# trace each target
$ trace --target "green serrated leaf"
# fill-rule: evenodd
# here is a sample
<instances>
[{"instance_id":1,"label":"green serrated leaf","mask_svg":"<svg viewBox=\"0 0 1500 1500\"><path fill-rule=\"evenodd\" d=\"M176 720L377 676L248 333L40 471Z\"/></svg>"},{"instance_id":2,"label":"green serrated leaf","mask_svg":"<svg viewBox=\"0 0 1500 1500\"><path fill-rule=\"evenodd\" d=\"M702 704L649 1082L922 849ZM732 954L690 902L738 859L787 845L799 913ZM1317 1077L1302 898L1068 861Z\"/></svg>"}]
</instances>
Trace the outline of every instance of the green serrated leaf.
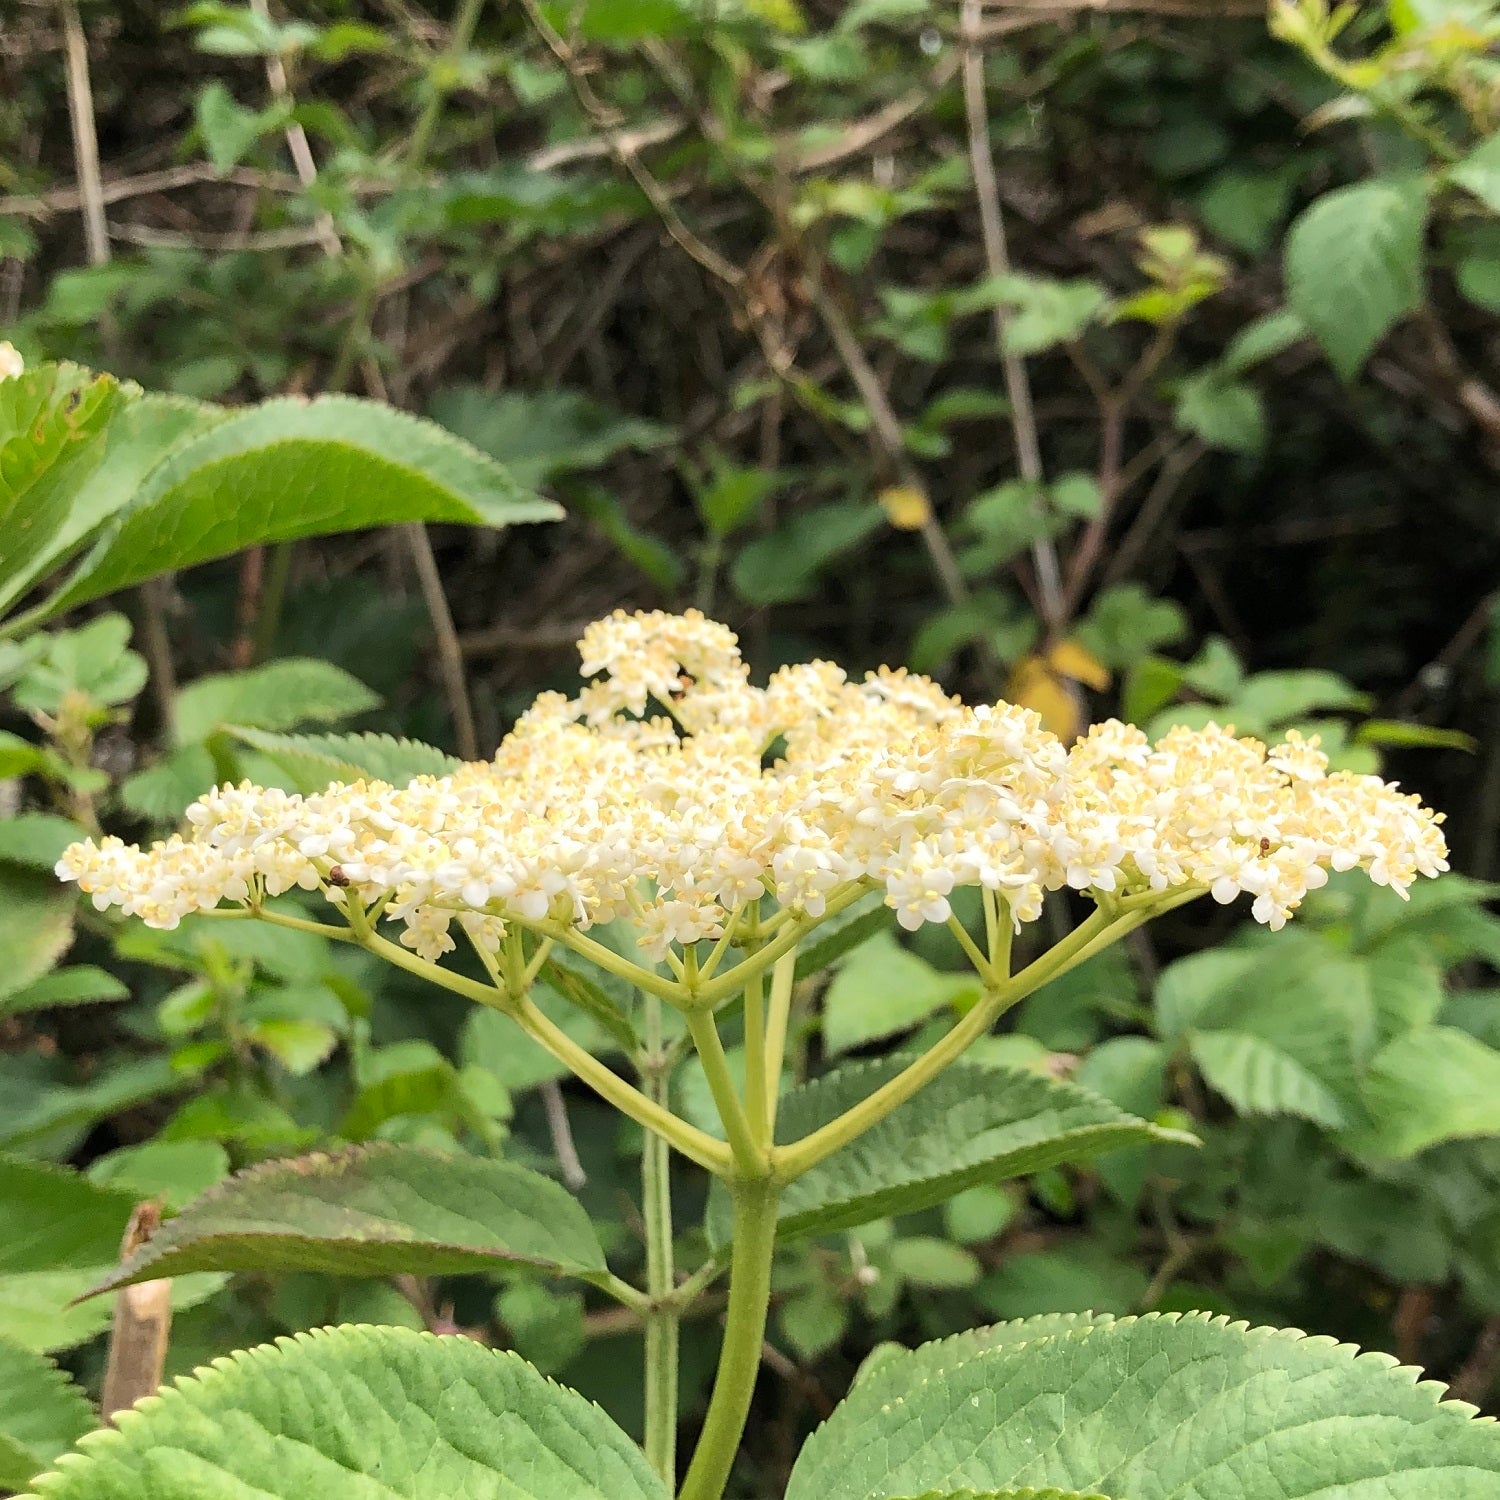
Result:
<instances>
[{"instance_id":1,"label":"green serrated leaf","mask_svg":"<svg viewBox=\"0 0 1500 1500\"><path fill-rule=\"evenodd\" d=\"M33 1500L234 1500L249 1494L281 1500L463 1497L473 1500L667 1500L667 1493L633 1443L601 1411L578 1395L547 1380L515 1354L495 1352L469 1339L387 1327L350 1326L297 1336L219 1361L118 1418L117 1429L83 1440L77 1457L35 1482Z\"/></svg>"},{"instance_id":2,"label":"green serrated leaf","mask_svg":"<svg viewBox=\"0 0 1500 1500\"><path fill-rule=\"evenodd\" d=\"M40 562L50 556L78 494L105 454L105 432L126 398L112 376L95 377L77 365L45 364L0 382L0 533L6 540L0 571L0 609L12 602L26 589Z\"/></svg>"},{"instance_id":3,"label":"green serrated leaf","mask_svg":"<svg viewBox=\"0 0 1500 1500\"><path fill-rule=\"evenodd\" d=\"M104 459L83 480L74 495L62 524L43 551L0 594L0 606L34 584L45 574L58 567L131 500L149 472L176 446L230 415L219 408L181 396L139 392L134 386L125 388L126 399L109 422Z\"/></svg>"},{"instance_id":4,"label":"green serrated leaf","mask_svg":"<svg viewBox=\"0 0 1500 1500\"><path fill-rule=\"evenodd\" d=\"M23 1487L62 1452L97 1425L97 1416L81 1387L43 1355L0 1338L0 1487L13 1490Z\"/></svg>"},{"instance_id":5,"label":"green serrated leaf","mask_svg":"<svg viewBox=\"0 0 1500 1500\"><path fill-rule=\"evenodd\" d=\"M274 731L285 730L305 722L328 722L351 717L377 706L381 699L351 675L332 663L316 658L285 658L251 670L205 676L188 685L178 696L175 715L175 733L179 744L186 746L204 741L216 730L230 724Z\"/></svg>"},{"instance_id":6,"label":"green serrated leaf","mask_svg":"<svg viewBox=\"0 0 1500 1500\"><path fill-rule=\"evenodd\" d=\"M1347 381L1356 377L1374 347L1399 319L1419 305L1423 295L1423 243L1428 207L1422 179L1374 179L1324 194L1295 221L1286 240L1285 270L1289 303L1323 346L1336 370Z\"/></svg>"},{"instance_id":7,"label":"green serrated leaf","mask_svg":"<svg viewBox=\"0 0 1500 1500\"><path fill-rule=\"evenodd\" d=\"M293 781L295 789L306 793L321 791L333 780L377 779L402 787L419 776L446 776L461 763L438 748L415 741L377 733L285 735L241 724L226 724L226 732L272 759Z\"/></svg>"},{"instance_id":8,"label":"green serrated leaf","mask_svg":"<svg viewBox=\"0 0 1500 1500\"><path fill-rule=\"evenodd\" d=\"M1231 1030L1195 1033L1191 1042L1192 1057L1208 1083L1233 1104L1240 1114L1295 1115L1337 1130L1347 1122L1345 1113L1334 1093L1294 1058L1273 1043L1262 1038Z\"/></svg>"},{"instance_id":9,"label":"green serrated leaf","mask_svg":"<svg viewBox=\"0 0 1500 1500\"><path fill-rule=\"evenodd\" d=\"M1308 1500L1335 1495L1380 1495L1383 1500L1485 1500L1500 1482L1500 1425L1472 1420L1473 1407L1440 1400L1442 1388L1380 1354L1360 1354L1334 1341L1194 1314L1152 1316L1093 1324L1038 1340L1000 1344L927 1371L924 1379L893 1389L890 1366L855 1389L803 1449L787 1490L787 1500L892 1500L938 1487L968 1486L981 1493L1027 1485L1060 1486L1130 1500L1235 1495L1238 1500Z\"/></svg>"},{"instance_id":10,"label":"green serrated leaf","mask_svg":"<svg viewBox=\"0 0 1500 1500\"><path fill-rule=\"evenodd\" d=\"M438 1154L416 1146L376 1145L334 1154L319 1154L261 1165L238 1174L194 1201L94 1290L104 1291L145 1279L202 1270L312 1270L344 1275L443 1274L530 1267L591 1278L604 1272L604 1255L587 1217L572 1195L550 1179L507 1162Z\"/></svg>"},{"instance_id":11,"label":"green serrated leaf","mask_svg":"<svg viewBox=\"0 0 1500 1500\"><path fill-rule=\"evenodd\" d=\"M850 1145L834 1153L788 1186L778 1206L781 1237L846 1228L888 1215L914 1212L938 1203L969 1186L1028 1174L1049 1166L1085 1159L1114 1148L1154 1140L1191 1141L1190 1137L1149 1124L1074 1085L1056 1082L1031 1072L958 1063ZM894 1077L912 1059L898 1056L844 1067L784 1096L778 1116L777 1138L790 1143L811 1133ZM721 1206L710 1216L710 1237L722 1244L727 1222Z\"/></svg>"},{"instance_id":12,"label":"green serrated leaf","mask_svg":"<svg viewBox=\"0 0 1500 1500\"><path fill-rule=\"evenodd\" d=\"M492 527L557 518L560 509L519 486L500 465L432 423L377 403L343 396L325 396L310 402L285 397L239 412L178 444L144 479L128 507L120 511L47 608L49 615L167 570L183 568L255 545L407 521L444 521Z\"/></svg>"}]
</instances>

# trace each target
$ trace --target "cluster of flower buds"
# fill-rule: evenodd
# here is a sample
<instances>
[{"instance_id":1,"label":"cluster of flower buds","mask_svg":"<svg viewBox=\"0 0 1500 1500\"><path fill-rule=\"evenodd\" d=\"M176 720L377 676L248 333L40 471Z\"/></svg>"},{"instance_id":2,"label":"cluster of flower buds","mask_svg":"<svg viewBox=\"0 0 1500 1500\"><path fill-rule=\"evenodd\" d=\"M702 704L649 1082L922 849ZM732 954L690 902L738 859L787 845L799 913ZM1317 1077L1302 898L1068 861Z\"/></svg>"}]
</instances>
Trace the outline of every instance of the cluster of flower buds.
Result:
<instances>
[{"instance_id":1,"label":"cluster of flower buds","mask_svg":"<svg viewBox=\"0 0 1500 1500\"><path fill-rule=\"evenodd\" d=\"M994 893L1015 924L1037 919L1046 892L1066 887L1110 895L1202 889L1223 903L1248 893L1256 920L1279 928L1328 871L1358 868L1398 891L1447 867L1439 816L1377 777L1330 771L1316 744L1293 735L1274 749L1219 728L1171 731L1154 747L1140 730L1111 720L1067 748L1028 710L1007 704L964 706L927 679L884 668L855 683L826 661L781 668L763 688L752 685L732 632L698 614L617 613L588 627L580 646L587 683L577 698L542 694L489 761L401 786L362 781L306 796L246 784L216 788L188 809L185 832L143 850L110 838L71 845L56 868L94 898L163 928L222 902L252 904L299 886L346 910L352 900L404 924L403 942L430 960L451 949L454 919L492 949L510 922L553 929L628 918L653 958L721 937L736 913L766 897L813 920L853 889L880 888L906 929L948 920L954 888L975 885Z\"/></svg>"}]
</instances>

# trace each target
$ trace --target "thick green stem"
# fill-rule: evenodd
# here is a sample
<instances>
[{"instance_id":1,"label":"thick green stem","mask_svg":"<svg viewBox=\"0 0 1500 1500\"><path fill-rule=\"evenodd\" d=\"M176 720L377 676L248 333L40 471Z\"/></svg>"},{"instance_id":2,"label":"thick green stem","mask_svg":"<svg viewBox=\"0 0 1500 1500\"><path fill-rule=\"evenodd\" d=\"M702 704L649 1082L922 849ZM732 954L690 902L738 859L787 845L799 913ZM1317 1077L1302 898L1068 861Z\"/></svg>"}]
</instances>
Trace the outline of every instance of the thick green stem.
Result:
<instances>
[{"instance_id":1,"label":"thick green stem","mask_svg":"<svg viewBox=\"0 0 1500 1500\"><path fill-rule=\"evenodd\" d=\"M680 1308L670 1300L674 1282L673 1231L670 1191L670 1158L666 1141L651 1131L646 1132L642 1160L643 1208L647 1264L647 1291L650 1303L645 1319L644 1340L645 1455L670 1491L675 1487ZM646 996L643 1011L645 1055L642 1079L646 1096L665 1109L668 1103L669 1069L664 1049L660 998Z\"/></svg>"},{"instance_id":2,"label":"thick green stem","mask_svg":"<svg viewBox=\"0 0 1500 1500\"><path fill-rule=\"evenodd\" d=\"M727 1317L715 1382L705 1422L678 1500L721 1500L732 1472L755 1389L771 1292L771 1273L776 1231L777 1191L773 1183L765 1178L733 1182L733 1249Z\"/></svg>"},{"instance_id":3,"label":"thick green stem","mask_svg":"<svg viewBox=\"0 0 1500 1500\"><path fill-rule=\"evenodd\" d=\"M766 1058L764 1070L765 1076L767 1138L773 1140L780 1096L781 1075L785 1053L796 972L797 953L794 949L782 955L773 971L765 1042Z\"/></svg>"}]
</instances>

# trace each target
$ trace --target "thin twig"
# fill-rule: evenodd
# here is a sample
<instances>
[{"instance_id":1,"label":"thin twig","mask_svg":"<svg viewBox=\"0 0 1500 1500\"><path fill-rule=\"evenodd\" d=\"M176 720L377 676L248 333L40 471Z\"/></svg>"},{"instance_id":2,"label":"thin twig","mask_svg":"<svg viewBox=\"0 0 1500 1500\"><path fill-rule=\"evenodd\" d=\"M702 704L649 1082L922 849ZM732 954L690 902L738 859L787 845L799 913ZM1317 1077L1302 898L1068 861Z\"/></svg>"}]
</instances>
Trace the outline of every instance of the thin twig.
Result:
<instances>
[{"instance_id":1,"label":"thin twig","mask_svg":"<svg viewBox=\"0 0 1500 1500\"><path fill-rule=\"evenodd\" d=\"M819 316L871 416L871 430L902 484L925 494L926 488L907 454L903 431L882 385L843 312L823 288L809 280L805 283L806 295ZM942 589L950 604L964 603L970 593L945 535L929 507L920 532Z\"/></svg>"},{"instance_id":2,"label":"thin twig","mask_svg":"<svg viewBox=\"0 0 1500 1500\"><path fill-rule=\"evenodd\" d=\"M86 39L75 0L59 0L64 30L68 102L88 258L91 265L97 266L108 263L110 256L99 162L96 124L89 70Z\"/></svg>"},{"instance_id":3,"label":"thin twig","mask_svg":"<svg viewBox=\"0 0 1500 1500\"><path fill-rule=\"evenodd\" d=\"M553 1151L558 1161L564 1184L575 1193L587 1186L588 1178L578 1154L564 1096L557 1080L549 1079L539 1086Z\"/></svg>"},{"instance_id":4,"label":"thin twig","mask_svg":"<svg viewBox=\"0 0 1500 1500\"><path fill-rule=\"evenodd\" d=\"M305 130L299 122L291 121L286 126L284 135L299 181L305 190L316 182L318 171ZM271 92L278 102L287 105L291 103L290 89L283 61L279 53L269 52L265 55L264 68ZM342 254L342 243L331 216L324 209L318 213L315 223L318 240L327 255L337 257ZM268 0L250 0L251 8L264 22L270 23Z\"/></svg>"},{"instance_id":5,"label":"thin twig","mask_svg":"<svg viewBox=\"0 0 1500 1500\"><path fill-rule=\"evenodd\" d=\"M1010 275L1011 264L990 143L983 53L975 38L981 13L980 0L964 0L962 27L964 32L963 81L971 166L980 213L981 228L988 271L992 278ZM1004 303L996 298L993 311L995 338L1004 373L1019 471L1026 483L1040 487L1045 481L1032 393L1024 360L1009 347L1007 337L1009 316ZM1059 560L1052 538L1044 531L1032 542L1031 551L1044 624L1055 633L1065 620ZM1044 514L1045 500L1038 492L1031 503L1039 516Z\"/></svg>"},{"instance_id":6,"label":"thin twig","mask_svg":"<svg viewBox=\"0 0 1500 1500\"><path fill-rule=\"evenodd\" d=\"M671 238L703 269L730 288L740 288L745 274L700 238L681 218L659 181L646 169L620 129L617 115L594 91L571 45L552 27L535 0L522 0L522 4L532 27L562 67L575 98L590 123L609 146L610 152L647 198Z\"/></svg>"},{"instance_id":7,"label":"thin twig","mask_svg":"<svg viewBox=\"0 0 1500 1500\"><path fill-rule=\"evenodd\" d=\"M455 743L461 759L472 761L479 757L478 738L464 671L463 655L430 540L424 524L411 521L400 526L414 565L433 629L439 667L454 727Z\"/></svg>"},{"instance_id":8,"label":"thin twig","mask_svg":"<svg viewBox=\"0 0 1500 1500\"><path fill-rule=\"evenodd\" d=\"M1190 439L1166 455L1155 480L1134 519L1116 548L1102 576L1101 585L1107 587L1129 576L1146 547L1160 530L1178 493L1181 482L1207 451L1201 440Z\"/></svg>"}]
</instances>

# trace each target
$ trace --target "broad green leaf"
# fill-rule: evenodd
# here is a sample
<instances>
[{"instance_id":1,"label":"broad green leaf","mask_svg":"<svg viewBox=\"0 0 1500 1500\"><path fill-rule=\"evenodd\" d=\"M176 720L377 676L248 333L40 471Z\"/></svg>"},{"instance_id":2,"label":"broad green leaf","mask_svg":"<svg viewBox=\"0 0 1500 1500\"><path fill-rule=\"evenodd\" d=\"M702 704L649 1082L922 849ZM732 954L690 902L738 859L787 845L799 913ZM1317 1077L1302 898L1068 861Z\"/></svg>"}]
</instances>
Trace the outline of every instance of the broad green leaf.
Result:
<instances>
[{"instance_id":1,"label":"broad green leaf","mask_svg":"<svg viewBox=\"0 0 1500 1500\"><path fill-rule=\"evenodd\" d=\"M0 1489L20 1489L82 1436L97 1425L97 1416L82 1389L43 1355L0 1338Z\"/></svg>"},{"instance_id":2,"label":"broad green leaf","mask_svg":"<svg viewBox=\"0 0 1500 1500\"><path fill-rule=\"evenodd\" d=\"M127 387L128 396L111 419L106 433L104 461L94 466L74 492L64 519L46 547L0 591L1 608L77 552L94 533L131 501L147 475L177 444L227 418L229 412L180 396L140 392Z\"/></svg>"},{"instance_id":3,"label":"broad green leaf","mask_svg":"<svg viewBox=\"0 0 1500 1500\"><path fill-rule=\"evenodd\" d=\"M824 999L823 1030L825 1046L834 1057L870 1042L911 1029L941 1007L978 999L980 985L973 974L943 973L900 944L889 930L880 930L847 958L831 983Z\"/></svg>"},{"instance_id":4,"label":"broad green leaf","mask_svg":"<svg viewBox=\"0 0 1500 1500\"><path fill-rule=\"evenodd\" d=\"M130 621L120 613L106 613L76 629L59 631L45 636L46 648L21 676L13 692L18 705L33 712L54 714L70 694L80 694L98 704L120 705L134 698L145 684L148 674L145 659L127 648L133 630Z\"/></svg>"},{"instance_id":5,"label":"broad green leaf","mask_svg":"<svg viewBox=\"0 0 1500 1500\"><path fill-rule=\"evenodd\" d=\"M136 1201L131 1195L96 1184L68 1169L15 1158L0 1158L0 1219L8 1227L0 1240L0 1274L54 1271L97 1266L116 1259L124 1230Z\"/></svg>"},{"instance_id":6,"label":"broad green leaf","mask_svg":"<svg viewBox=\"0 0 1500 1500\"><path fill-rule=\"evenodd\" d=\"M1419 938L1399 936L1374 947L1364 958L1381 1041L1388 1041L1405 1032L1431 1024L1441 1010L1445 997L1443 969L1429 947Z\"/></svg>"},{"instance_id":7,"label":"broad green leaf","mask_svg":"<svg viewBox=\"0 0 1500 1500\"><path fill-rule=\"evenodd\" d=\"M1192 1138L1139 1120L1083 1089L1029 1072L960 1062L849 1145L834 1153L787 1187L779 1207L782 1237L826 1232L929 1207L970 1186L1033 1173L1047 1167L1086 1159L1112 1148L1154 1140L1192 1143ZM776 1132L782 1142L794 1142L837 1117L900 1072L911 1058L899 1056L845 1066L783 1097ZM722 1213L714 1214L708 1227L721 1242L725 1227Z\"/></svg>"},{"instance_id":8,"label":"broad green leaf","mask_svg":"<svg viewBox=\"0 0 1500 1500\"><path fill-rule=\"evenodd\" d=\"M19 814L0 822L0 862L22 865L51 874L58 859L67 845L87 836L87 830L68 819L53 814L29 812Z\"/></svg>"},{"instance_id":9,"label":"broad green leaf","mask_svg":"<svg viewBox=\"0 0 1500 1500\"><path fill-rule=\"evenodd\" d=\"M813 592L820 569L868 538L885 524L882 509L873 503L837 502L798 513L771 535L754 539L738 551L729 573L737 593L749 603L763 605L792 601Z\"/></svg>"},{"instance_id":10,"label":"broad green leaf","mask_svg":"<svg viewBox=\"0 0 1500 1500\"><path fill-rule=\"evenodd\" d=\"M599 467L622 448L648 449L661 446L672 437L669 427L609 410L578 391L494 392L472 385L457 385L441 391L434 396L429 414L444 427L505 466L518 485L539 486L561 474Z\"/></svg>"},{"instance_id":11,"label":"broad green leaf","mask_svg":"<svg viewBox=\"0 0 1500 1500\"><path fill-rule=\"evenodd\" d=\"M1230 1101L1240 1114L1297 1115L1336 1130L1348 1122L1337 1097L1315 1076L1275 1044L1256 1036L1230 1030L1194 1033L1191 1042L1192 1056L1207 1082Z\"/></svg>"},{"instance_id":12,"label":"broad green leaf","mask_svg":"<svg viewBox=\"0 0 1500 1500\"><path fill-rule=\"evenodd\" d=\"M265 1164L235 1175L188 1206L96 1289L102 1291L144 1279L196 1270L312 1270L345 1275L442 1274L530 1267L590 1277L604 1272L604 1257L587 1217L572 1195L548 1178L509 1163L472 1157L447 1157L413 1146L378 1145L332 1155L322 1154Z\"/></svg>"},{"instance_id":13,"label":"broad green leaf","mask_svg":"<svg viewBox=\"0 0 1500 1500\"><path fill-rule=\"evenodd\" d=\"M0 1092L0 1151L56 1143L66 1135L76 1139L95 1123L125 1109L192 1087L193 1074L177 1072L165 1056L133 1057L104 1066L85 1083L74 1084L59 1079L39 1079L24 1089L7 1088Z\"/></svg>"},{"instance_id":14,"label":"broad green leaf","mask_svg":"<svg viewBox=\"0 0 1500 1500\"><path fill-rule=\"evenodd\" d=\"M1235 335L1227 347L1221 363L1226 372L1233 375L1242 374L1265 360L1283 352L1307 336L1307 329L1299 315L1289 308L1280 308L1253 321Z\"/></svg>"},{"instance_id":15,"label":"broad green leaf","mask_svg":"<svg viewBox=\"0 0 1500 1500\"><path fill-rule=\"evenodd\" d=\"M1174 419L1179 427L1198 436L1208 447L1243 453L1257 453L1264 447L1266 434L1264 405L1259 393L1249 384L1223 378L1215 369L1184 379L1178 391Z\"/></svg>"},{"instance_id":16,"label":"broad green leaf","mask_svg":"<svg viewBox=\"0 0 1500 1500\"><path fill-rule=\"evenodd\" d=\"M1448 172L1449 179L1470 192L1495 213L1500 213L1500 135L1492 135Z\"/></svg>"},{"instance_id":17,"label":"broad green leaf","mask_svg":"<svg viewBox=\"0 0 1500 1500\"><path fill-rule=\"evenodd\" d=\"M1373 1123L1351 1135L1350 1144L1362 1154L1406 1158L1442 1141L1500 1134L1500 1052L1451 1027L1430 1026L1399 1035L1375 1055L1363 1083L1363 1097Z\"/></svg>"},{"instance_id":18,"label":"broad green leaf","mask_svg":"<svg viewBox=\"0 0 1500 1500\"><path fill-rule=\"evenodd\" d=\"M0 534L6 541L0 560L0 610L24 592L39 559L45 558L65 524L78 491L105 454L105 431L124 400L119 384L110 376L92 377L89 372L73 365L45 364L0 382Z\"/></svg>"},{"instance_id":19,"label":"broad green leaf","mask_svg":"<svg viewBox=\"0 0 1500 1500\"><path fill-rule=\"evenodd\" d=\"M667 1493L633 1443L597 1408L576 1393L553 1384L515 1354L492 1351L472 1340L388 1327L348 1326L284 1339L216 1363L119 1417L117 1429L87 1438L59 1470L36 1481L34 1500L268 1500L429 1500L442 1496L494 1500L667 1500Z\"/></svg>"},{"instance_id":20,"label":"broad green leaf","mask_svg":"<svg viewBox=\"0 0 1500 1500\"><path fill-rule=\"evenodd\" d=\"M926 1372L924 1378L893 1389L890 1367L858 1386L807 1443L793 1471L786 1500L893 1500L939 1487L967 1486L979 1493L1048 1485L1125 1500L1234 1496L1239 1500L1329 1500L1332 1496L1393 1500L1486 1500L1500 1483L1500 1425L1472 1420L1473 1407L1441 1400L1442 1388L1380 1354L1361 1355L1337 1342L1195 1314L1151 1316L1096 1324L1030 1342L1003 1343Z\"/></svg>"},{"instance_id":21,"label":"broad green leaf","mask_svg":"<svg viewBox=\"0 0 1500 1500\"><path fill-rule=\"evenodd\" d=\"M854 1385L893 1396L922 1383L928 1376L964 1362L988 1349L1036 1342L1115 1321L1110 1314L1066 1312L1045 1314L978 1327L907 1349L897 1344L880 1345L857 1371Z\"/></svg>"},{"instance_id":22,"label":"broad green leaf","mask_svg":"<svg viewBox=\"0 0 1500 1500\"><path fill-rule=\"evenodd\" d=\"M74 896L52 876L15 868L0 867L0 997L19 991L51 970L72 940Z\"/></svg>"},{"instance_id":23,"label":"broad green leaf","mask_svg":"<svg viewBox=\"0 0 1500 1500\"><path fill-rule=\"evenodd\" d=\"M1009 304L1004 330L1004 344L1009 353L1030 355L1079 337L1089 325L1101 319L1108 312L1109 300L1103 288L1096 282L1084 280L1059 281L1013 273L994 280L993 285L1000 301Z\"/></svg>"},{"instance_id":24,"label":"broad green leaf","mask_svg":"<svg viewBox=\"0 0 1500 1500\"><path fill-rule=\"evenodd\" d=\"M433 424L377 403L340 396L325 396L310 402L284 397L239 412L178 445L147 476L128 507L119 512L46 610L50 615L170 569L180 569L258 544L408 521L444 521L491 527L556 518L559 509L522 488L495 462Z\"/></svg>"},{"instance_id":25,"label":"broad green leaf","mask_svg":"<svg viewBox=\"0 0 1500 1500\"><path fill-rule=\"evenodd\" d=\"M323 790L334 780L376 779L401 787L419 776L445 776L459 766L457 759L434 747L419 742L376 733L286 735L238 724L225 725L228 734L266 755L291 778L295 789L308 794Z\"/></svg>"},{"instance_id":26,"label":"broad green leaf","mask_svg":"<svg viewBox=\"0 0 1500 1500\"><path fill-rule=\"evenodd\" d=\"M1109 1500L1107 1497L1070 1490L1065 1491L1052 1487L1041 1489L1028 1487L1021 1489L990 1490L981 1493L972 1490L954 1491L929 1491L924 1495L910 1500Z\"/></svg>"},{"instance_id":27,"label":"broad green leaf","mask_svg":"<svg viewBox=\"0 0 1500 1500\"><path fill-rule=\"evenodd\" d=\"M177 699L174 731L179 744L187 746L203 741L218 728L231 725L278 731L308 722L328 722L351 717L379 705L379 697L343 669L319 658L285 658L252 670L203 676L184 689Z\"/></svg>"},{"instance_id":28,"label":"broad green leaf","mask_svg":"<svg viewBox=\"0 0 1500 1500\"><path fill-rule=\"evenodd\" d=\"M1325 194L1299 216L1287 236L1285 270L1289 303L1322 345L1337 371L1347 381L1357 376L1370 353L1396 322L1419 305L1423 295L1423 244L1427 215L1426 191L1421 179L1377 178Z\"/></svg>"},{"instance_id":29,"label":"broad green leaf","mask_svg":"<svg viewBox=\"0 0 1500 1500\"><path fill-rule=\"evenodd\" d=\"M162 1197L173 1212L179 1212L187 1203L223 1180L230 1172L229 1158L220 1143L209 1141L168 1141L156 1139L137 1146L121 1148L97 1159L87 1168L89 1180L140 1199Z\"/></svg>"},{"instance_id":30,"label":"broad green leaf","mask_svg":"<svg viewBox=\"0 0 1500 1500\"><path fill-rule=\"evenodd\" d=\"M117 977L97 967L82 965L54 971L0 997L0 1016L10 1016L46 1008L121 1000L129 997L129 989Z\"/></svg>"}]
</instances>

